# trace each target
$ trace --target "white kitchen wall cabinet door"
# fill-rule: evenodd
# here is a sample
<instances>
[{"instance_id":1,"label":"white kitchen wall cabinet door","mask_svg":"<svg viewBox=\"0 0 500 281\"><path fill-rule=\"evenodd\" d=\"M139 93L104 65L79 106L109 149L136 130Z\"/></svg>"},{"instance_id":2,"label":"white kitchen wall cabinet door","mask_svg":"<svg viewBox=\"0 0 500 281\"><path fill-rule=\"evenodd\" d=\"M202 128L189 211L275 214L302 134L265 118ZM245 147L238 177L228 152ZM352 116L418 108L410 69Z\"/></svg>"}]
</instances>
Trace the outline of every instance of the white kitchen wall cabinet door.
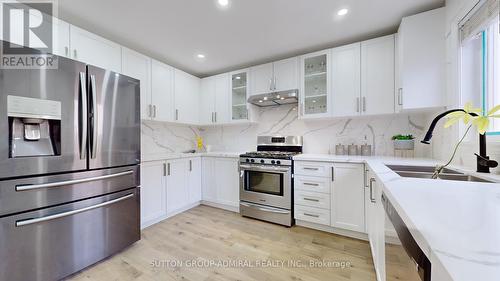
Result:
<instances>
[{"instance_id":1,"label":"white kitchen wall cabinet door","mask_svg":"<svg viewBox=\"0 0 500 281\"><path fill-rule=\"evenodd\" d=\"M141 106L146 106L149 113L153 120L159 121L170 122L174 121L174 69L170 66L155 60L152 60L151 65L151 100L149 104L143 104L141 99Z\"/></svg>"},{"instance_id":2,"label":"white kitchen wall cabinet door","mask_svg":"<svg viewBox=\"0 0 500 281\"><path fill-rule=\"evenodd\" d=\"M189 190L187 184L187 170L186 159L179 159L175 160L170 160L166 162L167 167L166 178L167 202L167 213L170 214L174 212L178 211L188 205L189 199Z\"/></svg>"},{"instance_id":3,"label":"white kitchen wall cabinet door","mask_svg":"<svg viewBox=\"0 0 500 281\"><path fill-rule=\"evenodd\" d=\"M166 198L164 162L147 162L141 164L141 229L159 221L165 217L167 213L166 206Z\"/></svg>"},{"instance_id":4,"label":"white kitchen wall cabinet door","mask_svg":"<svg viewBox=\"0 0 500 281\"><path fill-rule=\"evenodd\" d=\"M239 207L239 159L235 158L216 158L214 163L215 167L215 179L217 191L216 195L218 204L221 204L234 207Z\"/></svg>"},{"instance_id":5,"label":"white kitchen wall cabinet door","mask_svg":"<svg viewBox=\"0 0 500 281\"><path fill-rule=\"evenodd\" d=\"M229 114L230 108L230 91L229 87L230 87L229 73L226 73L215 76L215 113L214 117L215 123L220 124L224 124L228 123L230 118Z\"/></svg>"},{"instance_id":6,"label":"white kitchen wall cabinet door","mask_svg":"<svg viewBox=\"0 0 500 281\"><path fill-rule=\"evenodd\" d=\"M140 87L141 115L141 119L152 119L151 104L151 60L150 58L132 50L126 48L122 48L122 73L133 78L140 80Z\"/></svg>"},{"instance_id":7,"label":"white kitchen wall cabinet door","mask_svg":"<svg viewBox=\"0 0 500 281\"><path fill-rule=\"evenodd\" d=\"M83 62L99 67L117 72L121 72L121 46L111 41L72 25L70 27L70 34L71 58Z\"/></svg>"},{"instance_id":8,"label":"white kitchen wall cabinet door","mask_svg":"<svg viewBox=\"0 0 500 281\"><path fill-rule=\"evenodd\" d=\"M334 173L331 197L331 212L332 226L335 227L358 232L365 232L365 206L364 165L360 164L356 164L334 163Z\"/></svg>"},{"instance_id":9,"label":"white kitchen wall cabinet door","mask_svg":"<svg viewBox=\"0 0 500 281\"><path fill-rule=\"evenodd\" d=\"M273 82L273 66L272 62L267 64L261 65L250 68L250 75L251 79L250 86L251 84L250 93L251 95L255 95L267 93L271 92L274 89L272 88Z\"/></svg>"},{"instance_id":10,"label":"white kitchen wall cabinet door","mask_svg":"<svg viewBox=\"0 0 500 281\"><path fill-rule=\"evenodd\" d=\"M53 54L60 56L66 57L70 58L70 24L66 22L56 18L52 18L53 28Z\"/></svg>"},{"instance_id":11,"label":"white kitchen wall cabinet door","mask_svg":"<svg viewBox=\"0 0 500 281\"><path fill-rule=\"evenodd\" d=\"M359 115L361 111L361 44L358 43L332 49L332 97L331 99L332 115L338 117L352 116Z\"/></svg>"},{"instance_id":12,"label":"white kitchen wall cabinet door","mask_svg":"<svg viewBox=\"0 0 500 281\"><path fill-rule=\"evenodd\" d=\"M273 91L282 91L294 89L298 89L298 75L299 61L298 57L293 57L295 58L291 58L275 62L273 64L274 81L273 82L274 86Z\"/></svg>"},{"instance_id":13,"label":"white kitchen wall cabinet door","mask_svg":"<svg viewBox=\"0 0 500 281\"><path fill-rule=\"evenodd\" d=\"M318 118L327 117L331 116L331 62L331 50L326 50L302 56L300 60L300 104L301 119Z\"/></svg>"},{"instance_id":14,"label":"white kitchen wall cabinet door","mask_svg":"<svg viewBox=\"0 0 500 281\"><path fill-rule=\"evenodd\" d=\"M391 35L361 42L361 111L363 115L388 114L394 113L395 77L395 35Z\"/></svg>"},{"instance_id":15,"label":"white kitchen wall cabinet door","mask_svg":"<svg viewBox=\"0 0 500 281\"><path fill-rule=\"evenodd\" d=\"M215 77L214 76L201 79L200 95L200 115L199 120L201 125L210 125L215 123L215 105L216 103L215 98L216 88L215 83L216 85Z\"/></svg>"},{"instance_id":16,"label":"white kitchen wall cabinet door","mask_svg":"<svg viewBox=\"0 0 500 281\"><path fill-rule=\"evenodd\" d=\"M209 202L217 202L217 187L216 183L215 164L215 158L211 157L203 157L202 160L202 200Z\"/></svg>"},{"instance_id":17,"label":"white kitchen wall cabinet door","mask_svg":"<svg viewBox=\"0 0 500 281\"><path fill-rule=\"evenodd\" d=\"M250 121L249 105L247 102L249 90L249 70L238 70L230 73L230 103L230 123L236 123L241 122Z\"/></svg>"},{"instance_id":18,"label":"white kitchen wall cabinet door","mask_svg":"<svg viewBox=\"0 0 500 281\"><path fill-rule=\"evenodd\" d=\"M398 85L396 95L396 111L421 109L443 107L445 102L444 98L446 89L446 39L445 8L441 8L412 16L403 18L398 33L397 43Z\"/></svg>"},{"instance_id":19,"label":"white kitchen wall cabinet door","mask_svg":"<svg viewBox=\"0 0 500 281\"><path fill-rule=\"evenodd\" d=\"M177 69L174 70L175 100L174 98L175 103L174 120L180 123L189 124L199 124L199 102L200 80L199 78Z\"/></svg>"},{"instance_id":20,"label":"white kitchen wall cabinet door","mask_svg":"<svg viewBox=\"0 0 500 281\"><path fill-rule=\"evenodd\" d=\"M194 204L200 202L202 198L201 182L202 178L202 161L200 157L188 159L188 169L187 184L189 192L189 203Z\"/></svg>"}]
</instances>

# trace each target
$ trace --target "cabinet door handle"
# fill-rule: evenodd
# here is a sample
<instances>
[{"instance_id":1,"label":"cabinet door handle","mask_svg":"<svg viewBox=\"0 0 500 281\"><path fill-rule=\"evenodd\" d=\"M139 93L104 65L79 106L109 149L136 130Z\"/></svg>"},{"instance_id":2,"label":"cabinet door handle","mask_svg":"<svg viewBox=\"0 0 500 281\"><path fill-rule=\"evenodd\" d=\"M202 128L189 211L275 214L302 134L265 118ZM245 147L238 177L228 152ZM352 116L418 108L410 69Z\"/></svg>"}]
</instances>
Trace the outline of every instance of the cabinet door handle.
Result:
<instances>
[{"instance_id":1,"label":"cabinet door handle","mask_svg":"<svg viewBox=\"0 0 500 281\"><path fill-rule=\"evenodd\" d=\"M191 173L192 169L192 160L189 160L189 170Z\"/></svg>"},{"instance_id":2,"label":"cabinet door handle","mask_svg":"<svg viewBox=\"0 0 500 281\"><path fill-rule=\"evenodd\" d=\"M399 88L398 91L398 105L401 105L399 106L403 105L403 88Z\"/></svg>"},{"instance_id":3,"label":"cabinet door handle","mask_svg":"<svg viewBox=\"0 0 500 281\"><path fill-rule=\"evenodd\" d=\"M68 56L69 54L69 49L66 45L64 48L65 52L65 56Z\"/></svg>"},{"instance_id":4,"label":"cabinet door handle","mask_svg":"<svg viewBox=\"0 0 500 281\"><path fill-rule=\"evenodd\" d=\"M318 202L320 201L318 199L306 198L304 196L303 200L307 201Z\"/></svg>"},{"instance_id":5,"label":"cabinet door handle","mask_svg":"<svg viewBox=\"0 0 500 281\"><path fill-rule=\"evenodd\" d=\"M214 112L212 112L211 115L211 119L212 123L216 122L214 120Z\"/></svg>"},{"instance_id":6,"label":"cabinet door handle","mask_svg":"<svg viewBox=\"0 0 500 281\"><path fill-rule=\"evenodd\" d=\"M277 86L277 79L275 75L274 77L273 90L276 90Z\"/></svg>"},{"instance_id":7,"label":"cabinet door handle","mask_svg":"<svg viewBox=\"0 0 500 281\"><path fill-rule=\"evenodd\" d=\"M335 169L332 165L331 170L331 181L334 182L335 180Z\"/></svg>"},{"instance_id":8,"label":"cabinet door handle","mask_svg":"<svg viewBox=\"0 0 500 281\"><path fill-rule=\"evenodd\" d=\"M163 163L163 175L166 176L167 176L167 164L165 163Z\"/></svg>"},{"instance_id":9,"label":"cabinet door handle","mask_svg":"<svg viewBox=\"0 0 500 281\"><path fill-rule=\"evenodd\" d=\"M77 51L75 48L73 51L73 58L75 58L76 60L77 56Z\"/></svg>"},{"instance_id":10,"label":"cabinet door handle","mask_svg":"<svg viewBox=\"0 0 500 281\"><path fill-rule=\"evenodd\" d=\"M214 113L215 119L215 123L217 123L217 112Z\"/></svg>"},{"instance_id":11,"label":"cabinet door handle","mask_svg":"<svg viewBox=\"0 0 500 281\"><path fill-rule=\"evenodd\" d=\"M273 88L273 79L272 77L269 81L269 90L271 90L272 92Z\"/></svg>"},{"instance_id":12,"label":"cabinet door handle","mask_svg":"<svg viewBox=\"0 0 500 281\"><path fill-rule=\"evenodd\" d=\"M175 111L175 120L178 121L179 119L179 111L177 108Z\"/></svg>"},{"instance_id":13,"label":"cabinet door handle","mask_svg":"<svg viewBox=\"0 0 500 281\"><path fill-rule=\"evenodd\" d=\"M302 169L307 170L311 170L316 171L320 169L317 168L305 167Z\"/></svg>"},{"instance_id":14,"label":"cabinet door handle","mask_svg":"<svg viewBox=\"0 0 500 281\"><path fill-rule=\"evenodd\" d=\"M157 116L157 110L156 105L153 105L153 118L156 118Z\"/></svg>"},{"instance_id":15,"label":"cabinet door handle","mask_svg":"<svg viewBox=\"0 0 500 281\"><path fill-rule=\"evenodd\" d=\"M149 104L148 109L148 117L152 117L151 118L153 117L153 112L152 114L153 111L152 106L153 105Z\"/></svg>"},{"instance_id":16,"label":"cabinet door handle","mask_svg":"<svg viewBox=\"0 0 500 281\"><path fill-rule=\"evenodd\" d=\"M312 186L319 186L319 184L315 183L309 183L305 182L307 183L303 183L303 185Z\"/></svg>"},{"instance_id":17,"label":"cabinet door handle","mask_svg":"<svg viewBox=\"0 0 500 281\"><path fill-rule=\"evenodd\" d=\"M303 213L305 217L306 216L312 217L316 218L319 218L319 215L311 214L307 213Z\"/></svg>"},{"instance_id":18,"label":"cabinet door handle","mask_svg":"<svg viewBox=\"0 0 500 281\"><path fill-rule=\"evenodd\" d=\"M366 101L366 97L363 97L363 112L366 112L366 106L367 108Z\"/></svg>"},{"instance_id":19,"label":"cabinet door handle","mask_svg":"<svg viewBox=\"0 0 500 281\"><path fill-rule=\"evenodd\" d=\"M358 96L356 99L356 112L358 112L359 114L360 110L360 99Z\"/></svg>"},{"instance_id":20,"label":"cabinet door handle","mask_svg":"<svg viewBox=\"0 0 500 281\"><path fill-rule=\"evenodd\" d=\"M370 190L370 200L372 203L376 203L376 200L373 196L373 182L377 181L374 179L376 178L372 178L371 177L369 186Z\"/></svg>"}]
</instances>

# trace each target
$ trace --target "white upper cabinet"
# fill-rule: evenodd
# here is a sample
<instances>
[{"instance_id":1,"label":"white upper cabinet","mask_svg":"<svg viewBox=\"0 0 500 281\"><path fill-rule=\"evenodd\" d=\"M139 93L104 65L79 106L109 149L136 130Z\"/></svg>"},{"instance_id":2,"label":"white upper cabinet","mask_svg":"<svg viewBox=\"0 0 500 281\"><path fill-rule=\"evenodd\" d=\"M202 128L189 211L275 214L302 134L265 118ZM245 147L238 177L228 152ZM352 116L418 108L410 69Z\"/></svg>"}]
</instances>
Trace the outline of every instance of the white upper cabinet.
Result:
<instances>
[{"instance_id":1,"label":"white upper cabinet","mask_svg":"<svg viewBox=\"0 0 500 281\"><path fill-rule=\"evenodd\" d=\"M395 77L395 35L386 36L367 41L361 42L361 110L363 115L387 114L394 113Z\"/></svg>"},{"instance_id":2,"label":"white upper cabinet","mask_svg":"<svg viewBox=\"0 0 500 281\"><path fill-rule=\"evenodd\" d=\"M300 110L302 119L309 118L327 117L331 115L331 77L330 79L331 65L330 50L328 50L302 56L300 59L300 82L299 93L301 93L300 98Z\"/></svg>"},{"instance_id":3,"label":"white upper cabinet","mask_svg":"<svg viewBox=\"0 0 500 281\"><path fill-rule=\"evenodd\" d=\"M117 72L121 72L121 46L113 42L75 26L71 25L70 28L70 34L71 58L83 62L99 67Z\"/></svg>"},{"instance_id":4,"label":"white upper cabinet","mask_svg":"<svg viewBox=\"0 0 500 281\"><path fill-rule=\"evenodd\" d=\"M251 95L255 95L267 93L271 92L273 89L273 66L272 62L267 64L261 65L250 68L251 82Z\"/></svg>"},{"instance_id":5,"label":"white upper cabinet","mask_svg":"<svg viewBox=\"0 0 500 281\"><path fill-rule=\"evenodd\" d=\"M287 59L267 64L257 66L250 68L251 86L251 95L256 95L265 93L296 89L298 88L298 57Z\"/></svg>"},{"instance_id":6,"label":"white upper cabinet","mask_svg":"<svg viewBox=\"0 0 500 281\"><path fill-rule=\"evenodd\" d=\"M332 102L332 114L339 117L359 115L360 114L361 92L361 87L360 83L361 79L361 44L358 43L332 49Z\"/></svg>"},{"instance_id":7,"label":"white upper cabinet","mask_svg":"<svg viewBox=\"0 0 500 281\"><path fill-rule=\"evenodd\" d=\"M174 70L175 100L174 98L175 103L174 120L180 123L193 124L199 124L199 103L200 79L194 76L180 70L176 69Z\"/></svg>"},{"instance_id":8,"label":"white upper cabinet","mask_svg":"<svg viewBox=\"0 0 500 281\"><path fill-rule=\"evenodd\" d=\"M151 100L149 104L143 104L140 106L147 106L152 120L170 122L174 121L174 69L165 64L152 59L151 66Z\"/></svg>"},{"instance_id":9,"label":"white upper cabinet","mask_svg":"<svg viewBox=\"0 0 500 281\"><path fill-rule=\"evenodd\" d=\"M230 99L230 122L237 122L248 121L250 120L249 111L249 106L247 102L249 86L249 75L248 70L242 70L238 71L230 72L230 92L231 90Z\"/></svg>"},{"instance_id":10,"label":"white upper cabinet","mask_svg":"<svg viewBox=\"0 0 500 281\"><path fill-rule=\"evenodd\" d=\"M152 71L151 63L151 59L146 56L126 48L122 48L122 73L133 78L140 80L141 114L141 119L148 119L152 118L153 113L150 106L151 104L151 69Z\"/></svg>"},{"instance_id":11,"label":"white upper cabinet","mask_svg":"<svg viewBox=\"0 0 500 281\"><path fill-rule=\"evenodd\" d=\"M53 54L60 56L66 57L70 57L70 24L66 22L56 18L52 18L53 26Z\"/></svg>"},{"instance_id":12,"label":"white upper cabinet","mask_svg":"<svg viewBox=\"0 0 500 281\"><path fill-rule=\"evenodd\" d=\"M215 77L214 76L201 79L200 95L200 116L199 120L201 125L209 125L215 122L214 114L216 101L215 100L216 93L215 95L216 90L215 83L216 85Z\"/></svg>"},{"instance_id":13,"label":"white upper cabinet","mask_svg":"<svg viewBox=\"0 0 500 281\"><path fill-rule=\"evenodd\" d=\"M401 23L398 33L397 47L398 51L397 57L398 67L398 90L396 94L396 111L421 109L445 106L444 98L446 78L445 33L445 8L440 8L435 10L404 18Z\"/></svg>"},{"instance_id":14,"label":"white upper cabinet","mask_svg":"<svg viewBox=\"0 0 500 281\"><path fill-rule=\"evenodd\" d=\"M279 61L273 63L274 73L274 82L273 80L274 87L274 91L278 92L279 91L289 90L298 88L298 57L287 59Z\"/></svg>"},{"instance_id":15,"label":"white upper cabinet","mask_svg":"<svg viewBox=\"0 0 500 281\"><path fill-rule=\"evenodd\" d=\"M215 76L215 112L214 117L215 123L223 124L229 122L230 118L230 114L229 110L230 110L229 104L230 98L230 90L229 92L230 80L229 73L226 73Z\"/></svg>"}]
</instances>

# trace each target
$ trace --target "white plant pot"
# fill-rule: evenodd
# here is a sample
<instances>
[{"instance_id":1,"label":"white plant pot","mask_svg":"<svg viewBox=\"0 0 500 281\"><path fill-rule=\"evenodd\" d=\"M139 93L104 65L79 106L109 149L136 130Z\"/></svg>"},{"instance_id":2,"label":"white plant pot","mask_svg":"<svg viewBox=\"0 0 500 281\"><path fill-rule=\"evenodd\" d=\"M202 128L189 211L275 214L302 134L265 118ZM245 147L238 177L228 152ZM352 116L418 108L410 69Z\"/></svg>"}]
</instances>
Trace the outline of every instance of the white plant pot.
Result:
<instances>
[{"instance_id":1,"label":"white plant pot","mask_svg":"<svg viewBox=\"0 0 500 281\"><path fill-rule=\"evenodd\" d=\"M414 140L394 140L394 149L401 150L414 150L415 143Z\"/></svg>"}]
</instances>

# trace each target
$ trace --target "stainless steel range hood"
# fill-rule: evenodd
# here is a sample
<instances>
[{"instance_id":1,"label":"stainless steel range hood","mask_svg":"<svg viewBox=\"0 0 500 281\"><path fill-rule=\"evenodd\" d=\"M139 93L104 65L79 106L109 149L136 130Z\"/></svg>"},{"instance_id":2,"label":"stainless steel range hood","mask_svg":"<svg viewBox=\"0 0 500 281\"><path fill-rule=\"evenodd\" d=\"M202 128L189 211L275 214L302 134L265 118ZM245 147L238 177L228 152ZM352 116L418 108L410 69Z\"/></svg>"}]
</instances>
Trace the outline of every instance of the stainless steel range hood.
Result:
<instances>
[{"instance_id":1,"label":"stainless steel range hood","mask_svg":"<svg viewBox=\"0 0 500 281\"><path fill-rule=\"evenodd\" d=\"M275 106L279 105L292 104L298 103L298 89L288 90L284 91L268 93L265 94L255 95L248 98L248 103L250 103L260 107Z\"/></svg>"}]
</instances>

